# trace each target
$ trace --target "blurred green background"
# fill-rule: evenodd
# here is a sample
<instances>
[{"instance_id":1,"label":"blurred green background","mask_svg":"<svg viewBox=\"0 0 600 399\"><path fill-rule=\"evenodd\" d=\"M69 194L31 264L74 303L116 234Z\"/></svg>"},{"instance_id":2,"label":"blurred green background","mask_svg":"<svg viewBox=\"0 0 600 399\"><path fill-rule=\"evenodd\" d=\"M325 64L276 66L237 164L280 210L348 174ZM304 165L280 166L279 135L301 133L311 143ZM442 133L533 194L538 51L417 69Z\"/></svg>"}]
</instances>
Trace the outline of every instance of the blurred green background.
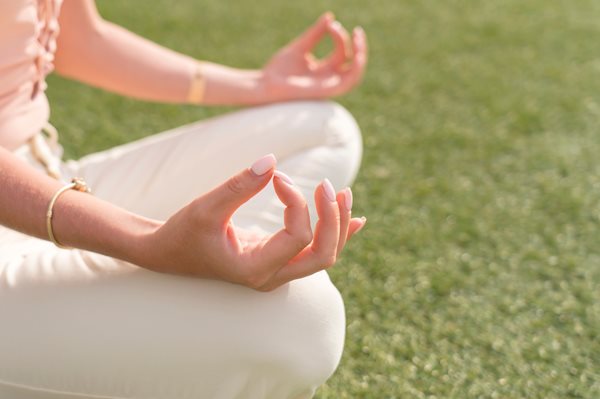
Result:
<instances>
[{"instance_id":1,"label":"blurred green background","mask_svg":"<svg viewBox=\"0 0 600 399\"><path fill-rule=\"evenodd\" d=\"M348 328L346 350L339 370L317 394L321 398L600 398L600 62L600 2L591 0L564 1L552 0L391 0L217 1L131 1L104 0L98 3L102 16L169 47L194 56L239 67L259 68L274 51L300 32L325 10L332 10L346 26L362 25L369 36L370 65L363 86L339 100L355 115L364 133L365 153L363 166L354 188L356 214L367 214L370 223L330 274L346 300ZM51 76L49 93L53 106L52 122L61 130L68 156L82 155L226 111L222 108L154 105L121 98Z\"/></svg>"}]
</instances>

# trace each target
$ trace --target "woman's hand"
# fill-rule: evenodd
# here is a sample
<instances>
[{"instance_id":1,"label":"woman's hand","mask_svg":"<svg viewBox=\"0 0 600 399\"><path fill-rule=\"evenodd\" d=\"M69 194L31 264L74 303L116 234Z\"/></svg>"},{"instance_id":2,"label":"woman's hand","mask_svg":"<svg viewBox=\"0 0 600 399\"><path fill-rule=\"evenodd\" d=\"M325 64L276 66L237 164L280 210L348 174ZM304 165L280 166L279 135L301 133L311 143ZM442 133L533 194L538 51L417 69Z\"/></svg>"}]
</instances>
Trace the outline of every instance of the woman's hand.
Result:
<instances>
[{"instance_id":1,"label":"woman's hand","mask_svg":"<svg viewBox=\"0 0 600 399\"><path fill-rule=\"evenodd\" d=\"M223 280L247 286L260 291L269 291L292 280L304 277L329 267L335 263L347 240L365 224L365 218L351 218L352 194L347 188L336 195L330 182L325 180L315 190L316 207L319 218L314 233L311 228L306 200L286 175L275 170L276 161L274 155L268 155L208 193L198 198L175 214L149 237L146 242L145 259L141 261L141 265L157 271ZM231 217L238 208L263 189L274 175L273 184L279 198L285 206L283 228L274 235L262 235L242 230L232 224Z\"/></svg>"},{"instance_id":2,"label":"woman's hand","mask_svg":"<svg viewBox=\"0 0 600 399\"><path fill-rule=\"evenodd\" d=\"M335 20L333 14L327 13L320 17L318 21L300 36L275 54L263 69L262 84L265 97L268 102L287 100L328 98L346 93L359 83L364 73L367 60L367 47L366 36L362 28L358 27L353 30L351 37L341 24ZM327 33L334 41L334 49L329 56L323 59L316 59L311 52Z\"/></svg>"}]
</instances>

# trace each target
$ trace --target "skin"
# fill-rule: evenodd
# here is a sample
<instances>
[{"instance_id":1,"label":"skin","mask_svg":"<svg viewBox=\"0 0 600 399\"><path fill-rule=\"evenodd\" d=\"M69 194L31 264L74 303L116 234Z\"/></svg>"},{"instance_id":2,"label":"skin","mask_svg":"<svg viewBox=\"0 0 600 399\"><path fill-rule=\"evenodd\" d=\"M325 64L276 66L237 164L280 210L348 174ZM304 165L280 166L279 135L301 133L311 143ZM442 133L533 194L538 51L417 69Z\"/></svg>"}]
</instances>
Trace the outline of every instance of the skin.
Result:
<instances>
[{"instance_id":1,"label":"skin","mask_svg":"<svg viewBox=\"0 0 600 399\"><path fill-rule=\"evenodd\" d=\"M302 34L274 54L261 70L242 70L200 60L202 72L206 82L205 94L202 103L210 105L254 105L286 100L322 99L345 94L359 83L364 73L367 60L367 47L366 36L362 28L355 28L350 35L330 12L324 14ZM123 95L151 101L182 103L186 101L191 79L198 64L198 60L172 51L153 43L101 18L92 0L67 0L63 3L59 21L61 29L58 39L55 66L56 72L64 76ZM316 59L312 53L313 48L327 35L332 38L335 46L330 55L322 60Z\"/></svg>"},{"instance_id":2,"label":"skin","mask_svg":"<svg viewBox=\"0 0 600 399\"><path fill-rule=\"evenodd\" d=\"M312 231L305 198L293 184L276 175L276 161L273 156L267 169L259 175L250 166L181 209L165 221L152 220L132 213L89 195L71 190L61 195L54 207L53 230L62 244L115 257L155 271L228 281L262 291L270 291L292 280L304 277L332 266L337 260L349 238L364 226L366 219L351 217L351 192L347 189L340 191L332 201L328 196L325 181L317 186L314 194L319 220ZM326 13L301 35L279 51L259 70L241 70L207 62L200 61L206 84L204 104L248 105L299 99L321 99L346 93L361 81L367 59L366 36L359 27L350 34L336 21L331 13ZM58 73L123 95L159 102L184 102L198 61L159 46L100 18L93 0L65 0L60 19L61 31L55 65ZM0 224L38 238L48 239L45 224L46 209L52 196L63 185L31 167L0 146ZM245 231L231 224L231 215L268 184L273 184L279 198L285 206L283 228L272 235L260 235ZM318 60L310 52L326 34L333 38L336 47L326 59Z\"/></svg>"}]
</instances>

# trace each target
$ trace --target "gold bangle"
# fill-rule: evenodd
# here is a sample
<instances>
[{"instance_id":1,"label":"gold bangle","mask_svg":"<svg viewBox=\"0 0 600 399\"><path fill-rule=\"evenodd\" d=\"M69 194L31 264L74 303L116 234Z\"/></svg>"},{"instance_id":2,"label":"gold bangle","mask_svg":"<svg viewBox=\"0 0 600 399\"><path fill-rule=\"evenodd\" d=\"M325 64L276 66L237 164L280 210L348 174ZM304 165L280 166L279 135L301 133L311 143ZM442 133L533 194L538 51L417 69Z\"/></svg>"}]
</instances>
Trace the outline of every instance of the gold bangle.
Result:
<instances>
[{"instance_id":1,"label":"gold bangle","mask_svg":"<svg viewBox=\"0 0 600 399\"><path fill-rule=\"evenodd\" d=\"M71 189L82 192L91 193L90 189L82 178L73 178L70 184L67 185L58 190L51 199L48 206L46 216L46 225L49 238L57 247L64 249L73 249L59 243L54 234L52 226L53 209L56 202L60 195L67 191Z\"/></svg>"},{"instance_id":2,"label":"gold bangle","mask_svg":"<svg viewBox=\"0 0 600 399\"><path fill-rule=\"evenodd\" d=\"M205 90L205 78L202 72L202 68L200 63L198 63L195 70L190 86L187 97L187 101L192 104L201 104L204 98Z\"/></svg>"}]
</instances>

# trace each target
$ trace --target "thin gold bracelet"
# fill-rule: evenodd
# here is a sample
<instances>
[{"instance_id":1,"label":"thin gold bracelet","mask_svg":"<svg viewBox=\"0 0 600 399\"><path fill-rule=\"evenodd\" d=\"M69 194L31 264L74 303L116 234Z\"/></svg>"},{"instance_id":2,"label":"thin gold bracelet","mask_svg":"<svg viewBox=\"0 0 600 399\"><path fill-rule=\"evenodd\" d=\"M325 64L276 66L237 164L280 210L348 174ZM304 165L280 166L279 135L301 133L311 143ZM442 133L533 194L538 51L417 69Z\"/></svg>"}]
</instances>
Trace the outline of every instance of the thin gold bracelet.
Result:
<instances>
[{"instance_id":1,"label":"thin gold bracelet","mask_svg":"<svg viewBox=\"0 0 600 399\"><path fill-rule=\"evenodd\" d=\"M67 191L71 189L82 192L91 193L90 189L82 178L72 178L71 183L63 187L56 192L50 201L47 209L46 218L46 225L49 238L57 247L64 249L72 249L71 247L65 246L59 243L54 234L52 226L53 209L56 202L60 195Z\"/></svg>"},{"instance_id":2,"label":"thin gold bracelet","mask_svg":"<svg viewBox=\"0 0 600 399\"><path fill-rule=\"evenodd\" d=\"M201 104L204 98L206 84L204 75L202 71L202 67L200 63L198 63L195 70L189 89L188 93L187 98L188 103L195 104Z\"/></svg>"}]
</instances>

